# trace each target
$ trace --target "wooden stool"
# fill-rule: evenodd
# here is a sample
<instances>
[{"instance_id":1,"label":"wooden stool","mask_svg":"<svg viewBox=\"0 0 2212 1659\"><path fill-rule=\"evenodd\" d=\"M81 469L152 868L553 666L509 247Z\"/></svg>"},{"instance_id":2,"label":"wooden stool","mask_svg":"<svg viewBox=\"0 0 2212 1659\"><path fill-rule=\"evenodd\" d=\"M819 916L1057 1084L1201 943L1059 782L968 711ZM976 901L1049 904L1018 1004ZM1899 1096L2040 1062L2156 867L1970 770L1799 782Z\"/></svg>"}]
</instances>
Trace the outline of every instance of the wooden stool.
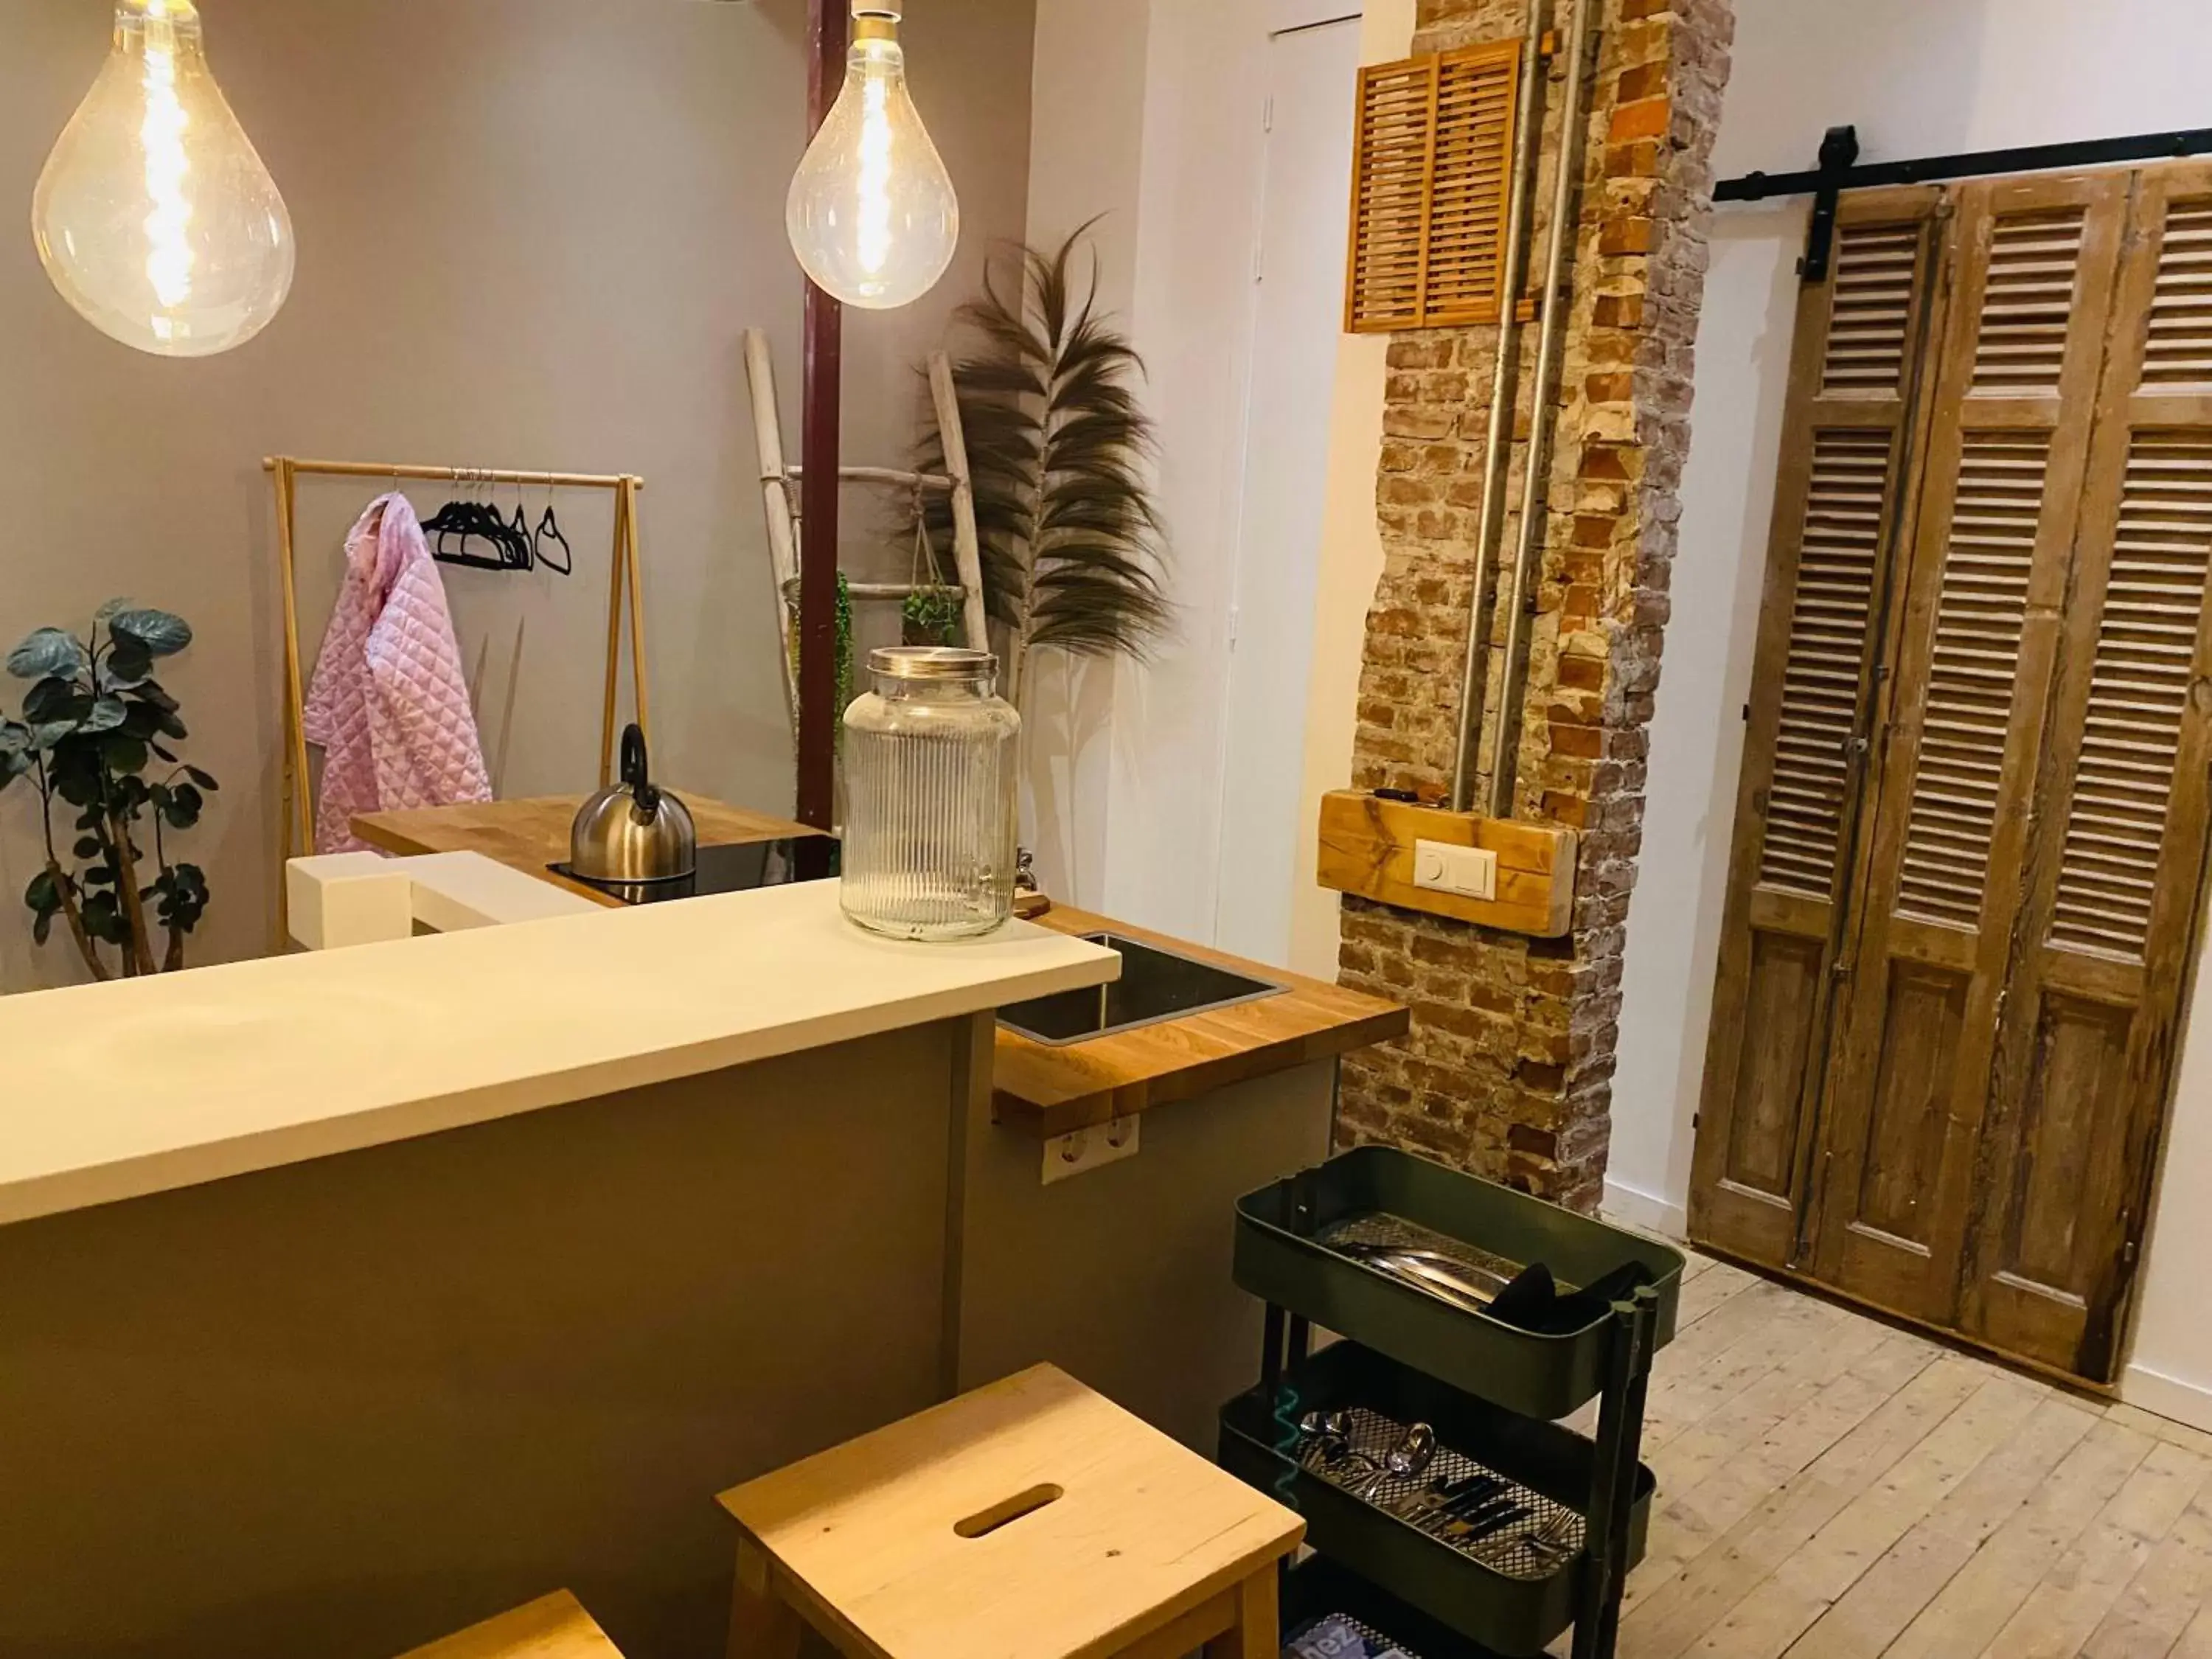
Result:
<instances>
[{"instance_id":1,"label":"wooden stool","mask_svg":"<svg viewBox=\"0 0 2212 1659\"><path fill-rule=\"evenodd\" d=\"M741 1526L730 1659L794 1659L805 1622L850 1659L1177 1659L1203 1646L1210 1659L1278 1659L1277 1567L1303 1536L1303 1519L1050 1366L1043 1364L726 1492L719 1500Z\"/></svg>"},{"instance_id":2,"label":"wooden stool","mask_svg":"<svg viewBox=\"0 0 2212 1659\"><path fill-rule=\"evenodd\" d=\"M623 1659L619 1652L573 1595L563 1589L403 1656L403 1659Z\"/></svg>"}]
</instances>

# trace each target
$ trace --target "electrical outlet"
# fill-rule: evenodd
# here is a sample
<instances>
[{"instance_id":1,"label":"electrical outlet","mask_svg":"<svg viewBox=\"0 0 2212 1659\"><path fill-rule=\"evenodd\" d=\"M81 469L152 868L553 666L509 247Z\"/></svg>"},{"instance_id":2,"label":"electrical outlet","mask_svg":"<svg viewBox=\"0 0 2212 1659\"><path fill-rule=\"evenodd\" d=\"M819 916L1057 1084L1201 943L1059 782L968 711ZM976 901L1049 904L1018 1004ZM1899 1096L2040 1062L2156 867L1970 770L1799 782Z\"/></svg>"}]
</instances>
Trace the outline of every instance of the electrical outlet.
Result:
<instances>
[{"instance_id":1,"label":"electrical outlet","mask_svg":"<svg viewBox=\"0 0 2212 1659\"><path fill-rule=\"evenodd\" d=\"M1414 885L1418 888L1443 891L1477 900L1491 901L1496 898L1497 856L1494 851L1419 839L1414 842Z\"/></svg>"},{"instance_id":2,"label":"electrical outlet","mask_svg":"<svg viewBox=\"0 0 2212 1659\"><path fill-rule=\"evenodd\" d=\"M1139 1119L1131 1116L1046 1139L1043 1149L1042 1184L1048 1185L1134 1156L1139 1149Z\"/></svg>"}]
</instances>

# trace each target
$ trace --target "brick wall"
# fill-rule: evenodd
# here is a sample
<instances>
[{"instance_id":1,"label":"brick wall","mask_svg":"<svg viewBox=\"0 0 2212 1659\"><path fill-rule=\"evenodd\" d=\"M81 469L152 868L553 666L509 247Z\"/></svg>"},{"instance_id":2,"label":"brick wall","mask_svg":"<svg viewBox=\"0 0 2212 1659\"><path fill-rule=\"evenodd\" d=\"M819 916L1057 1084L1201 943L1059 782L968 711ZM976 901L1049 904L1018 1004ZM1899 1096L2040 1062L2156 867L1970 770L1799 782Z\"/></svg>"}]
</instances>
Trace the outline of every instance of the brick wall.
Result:
<instances>
[{"instance_id":1,"label":"brick wall","mask_svg":"<svg viewBox=\"0 0 2212 1659\"><path fill-rule=\"evenodd\" d=\"M1583 836L1571 936L1539 941L1347 898L1342 921L1342 980L1412 1004L1410 1036L1347 1064L1340 1125L1346 1140L1401 1143L1578 1208L1594 1209L1602 1191L1626 915L1640 842L1647 751L1676 547L1677 489L1690 438L1692 345L1706 264L1711 148L1728 69L1732 0L1604 0L1561 376L1517 779L1518 815L1575 826ZM1450 783L1496 328L1408 331L1393 338L1376 506L1387 562L1366 626L1353 783L1443 793ZM1419 0L1417 53L1521 33L1526 13L1510 0ZM1565 67L1553 60L1531 271L1540 271ZM1534 331L1524 331L1510 501L1518 506L1534 354ZM1486 719L1498 708L1504 616L1494 608ZM1509 562L1518 529L1509 512L1504 544Z\"/></svg>"}]
</instances>

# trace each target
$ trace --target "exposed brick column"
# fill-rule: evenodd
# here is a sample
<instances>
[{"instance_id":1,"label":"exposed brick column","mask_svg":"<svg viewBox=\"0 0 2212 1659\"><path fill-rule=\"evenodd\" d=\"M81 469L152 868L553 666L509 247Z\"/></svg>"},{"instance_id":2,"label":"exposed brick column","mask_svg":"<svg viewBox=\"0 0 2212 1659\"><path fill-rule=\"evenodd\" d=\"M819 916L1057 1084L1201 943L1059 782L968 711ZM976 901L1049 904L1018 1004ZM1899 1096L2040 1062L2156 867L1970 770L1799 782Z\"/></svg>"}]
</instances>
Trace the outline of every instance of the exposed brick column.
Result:
<instances>
[{"instance_id":1,"label":"exposed brick column","mask_svg":"<svg viewBox=\"0 0 2212 1659\"><path fill-rule=\"evenodd\" d=\"M1412 1003L1410 1036L1348 1063L1340 1125L1347 1140L1401 1143L1577 1208L1595 1209L1603 1188L1627 907L1640 844L1649 724L1657 684L1679 509L1676 491L1689 444L1693 339L1707 259L1711 148L1727 72L1733 0L1604 0L1556 427L1517 780L1520 815L1577 827L1583 837L1572 934L1539 941L1346 898L1340 960L1343 981ZM1481 485L1481 455L1498 330L1492 327L1408 331L1392 341L1377 501L1386 564L1368 623L1354 760L1354 785L1445 792L1449 782ZM1419 0L1415 52L1442 50L1520 33L1526 14L1513 0ZM1533 338L1525 335L1510 500L1517 503L1532 394ZM1547 104L1547 173L1556 155L1563 65L1554 61ZM1499 704L1503 607L1493 618L1488 718ZM1551 186L1539 180L1538 249Z\"/></svg>"}]
</instances>

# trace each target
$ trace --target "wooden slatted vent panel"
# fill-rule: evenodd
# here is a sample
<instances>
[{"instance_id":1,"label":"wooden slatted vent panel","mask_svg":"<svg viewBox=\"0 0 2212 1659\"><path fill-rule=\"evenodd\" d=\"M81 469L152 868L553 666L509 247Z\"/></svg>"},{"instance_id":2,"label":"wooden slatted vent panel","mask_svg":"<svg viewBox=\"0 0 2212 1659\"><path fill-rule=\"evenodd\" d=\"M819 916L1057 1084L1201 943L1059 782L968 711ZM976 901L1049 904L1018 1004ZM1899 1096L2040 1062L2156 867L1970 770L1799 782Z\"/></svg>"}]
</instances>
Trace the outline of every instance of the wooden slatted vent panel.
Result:
<instances>
[{"instance_id":1,"label":"wooden slatted vent panel","mask_svg":"<svg viewBox=\"0 0 2212 1659\"><path fill-rule=\"evenodd\" d=\"M1437 60L1431 56L1365 67L1360 70L1347 294L1347 330L1370 331L1419 326L1422 312L1423 265Z\"/></svg>"},{"instance_id":2,"label":"wooden slatted vent panel","mask_svg":"<svg viewBox=\"0 0 2212 1659\"><path fill-rule=\"evenodd\" d=\"M2160 254L2160 265L2148 321L2143 382L2145 389L2198 388L2212 384L2212 201L2173 206L2167 214Z\"/></svg>"},{"instance_id":3,"label":"wooden slatted vent panel","mask_svg":"<svg viewBox=\"0 0 2212 1659\"><path fill-rule=\"evenodd\" d=\"M1993 431L1965 434L1929 665L1927 698L1900 878L1899 907L1905 915L1969 929L1978 928L1984 890L2050 442L2046 433Z\"/></svg>"},{"instance_id":4,"label":"wooden slatted vent panel","mask_svg":"<svg viewBox=\"0 0 2212 1659\"><path fill-rule=\"evenodd\" d=\"M1885 432L1838 428L1815 433L1794 596L1759 869L1760 884L1826 900L1832 896L1848 766L1848 749L1855 727L1875 573L1882 536L1892 442Z\"/></svg>"},{"instance_id":5,"label":"wooden slatted vent panel","mask_svg":"<svg viewBox=\"0 0 2212 1659\"><path fill-rule=\"evenodd\" d=\"M2075 206L2006 217L1995 225L1971 390L1973 393L2017 396L2056 394L2065 355L2086 210Z\"/></svg>"},{"instance_id":6,"label":"wooden slatted vent panel","mask_svg":"<svg viewBox=\"0 0 2212 1659\"><path fill-rule=\"evenodd\" d=\"M1868 224L1846 226L1840 239L1821 388L1822 396L1896 397L1899 394L1906 336L1923 231L1920 226Z\"/></svg>"},{"instance_id":7,"label":"wooden slatted vent panel","mask_svg":"<svg viewBox=\"0 0 2212 1659\"><path fill-rule=\"evenodd\" d=\"M1511 165L1510 149L1517 81L1518 43L1467 48L1443 55L1439 59L1434 177L1431 197L1424 325L1457 325L1495 322L1498 318L1503 238Z\"/></svg>"},{"instance_id":8,"label":"wooden slatted vent panel","mask_svg":"<svg viewBox=\"0 0 2212 1659\"><path fill-rule=\"evenodd\" d=\"M1498 315L1503 235L1511 164L1520 45L1508 40L1367 67L1360 74L1346 297L1346 330L1370 331L1495 322Z\"/></svg>"},{"instance_id":9,"label":"wooden slatted vent panel","mask_svg":"<svg viewBox=\"0 0 2212 1659\"><path fill-rule=\"evenodd\" d=\"M2183 716L2190 693L2195 646L2208 579L2212 580L2212 434L2138 434L2130 447L2061 866L2051 936L2054 942L2140 961L2148 934Z\"/></svg>"}]
</instances>

